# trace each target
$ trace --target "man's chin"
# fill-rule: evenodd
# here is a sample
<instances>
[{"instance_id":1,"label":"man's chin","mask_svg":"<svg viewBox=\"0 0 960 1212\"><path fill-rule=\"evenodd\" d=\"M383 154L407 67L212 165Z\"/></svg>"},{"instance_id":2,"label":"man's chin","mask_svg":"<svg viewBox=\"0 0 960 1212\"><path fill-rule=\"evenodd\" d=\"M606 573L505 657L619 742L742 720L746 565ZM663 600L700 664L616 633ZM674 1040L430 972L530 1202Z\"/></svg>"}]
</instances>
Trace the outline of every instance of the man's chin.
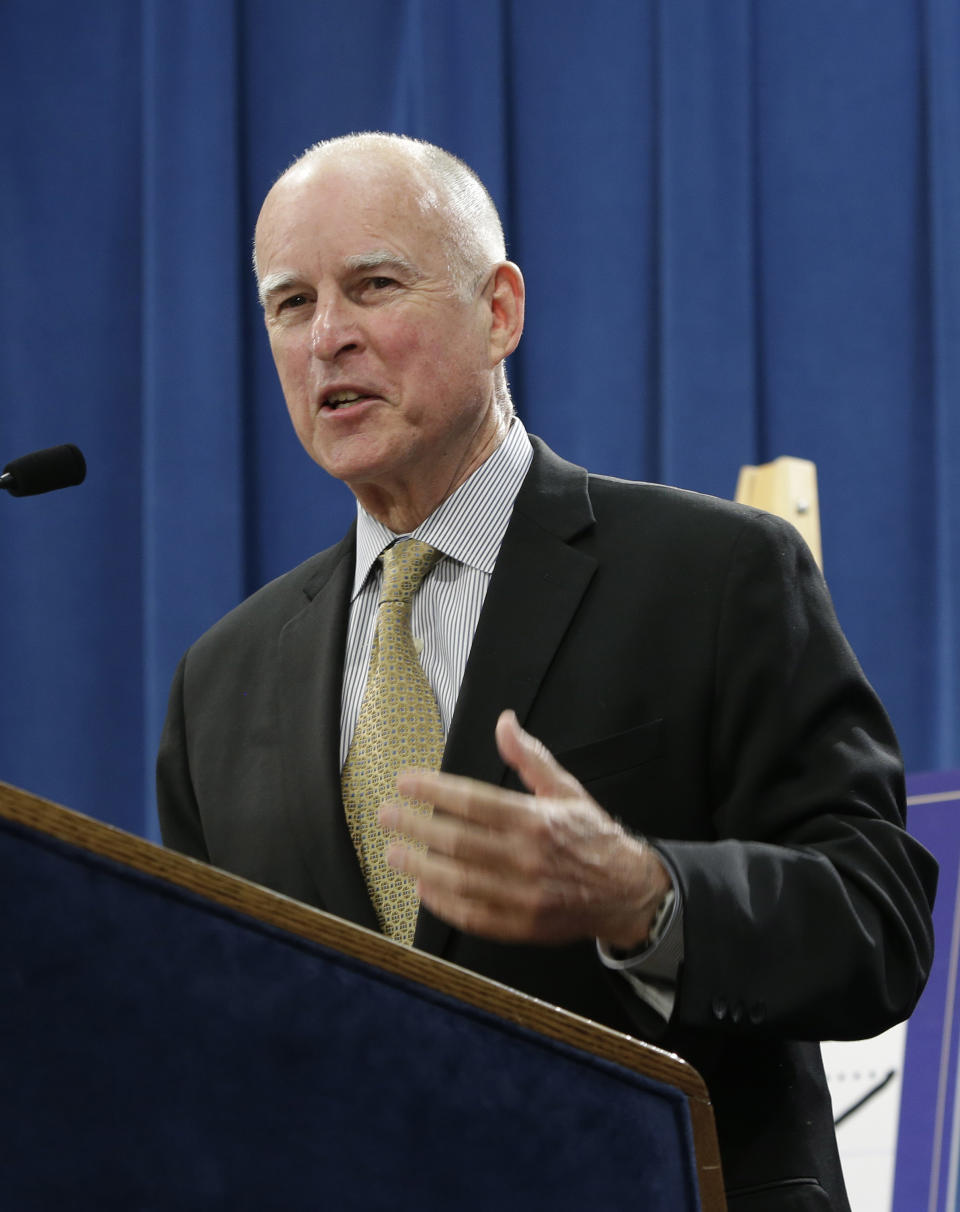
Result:
<instances>
[{"instance_id":1,"label":"man's chin","mask_svg":"<svg viewBox=\"0 0 960 1212\"><path fill-rule=\"evenodd\" d=\"M324 442L323 446L315 445L310 452L314 460L328 475L345 483L355 495L362 497L365 491L388 490L403 479L402 470L408 460L402 459L396 443L391 444L378 437L373 440L359 436L352 439L346 439L333 445Z\"/></svg>"}]
</instances>

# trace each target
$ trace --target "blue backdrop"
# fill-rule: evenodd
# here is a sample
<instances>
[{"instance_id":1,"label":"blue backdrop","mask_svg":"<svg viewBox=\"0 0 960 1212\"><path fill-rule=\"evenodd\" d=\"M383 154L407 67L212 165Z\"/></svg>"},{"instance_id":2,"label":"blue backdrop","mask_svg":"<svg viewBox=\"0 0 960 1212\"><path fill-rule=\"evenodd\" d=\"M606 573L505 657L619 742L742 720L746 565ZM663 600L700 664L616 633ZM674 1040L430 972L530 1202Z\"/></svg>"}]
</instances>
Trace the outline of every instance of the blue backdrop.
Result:
<instances>
[{"instance_id":1,"label":"blue backdrop","mask_svg":"<svg viewBox=\"0 0 960 1212\"><path fill-rule=\"evenodd\" d=\"M844 626L895 720L911 769L960 766L958 612L960 585L960 6L956 0L241 0L4 0L0 44L0 256L0 464L33 448L74 440L91 466L84 487L28 500L1 499L0 777L139 832L153 833L152 762L176 658L197 634L259 584L339 537L352 517L352 497L307 460L289 426L256 307L248 247L259 202L275 176L311 141L353 129L381 128L425 136L464 156L489 184L505 216L511 254L523 267L529 288L529 328L511 369L518 407L529 428L590 469L731 496L739 465L787 453L814 459L819 469L826 573Z\"/></svg>"}]
</instances>

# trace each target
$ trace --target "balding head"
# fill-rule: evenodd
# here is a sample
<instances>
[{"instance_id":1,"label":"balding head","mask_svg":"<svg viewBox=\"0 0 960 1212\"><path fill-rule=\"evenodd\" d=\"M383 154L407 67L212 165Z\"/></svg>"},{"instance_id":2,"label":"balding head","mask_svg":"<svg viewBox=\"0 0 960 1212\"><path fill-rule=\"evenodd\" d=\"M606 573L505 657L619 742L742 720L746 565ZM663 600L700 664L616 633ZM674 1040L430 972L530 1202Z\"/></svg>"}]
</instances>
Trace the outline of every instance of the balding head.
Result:
<instances>
[{"instance_id":1,"label":"balding head","mask_svg":"<svg viewBox=\"0 0 960 1212\"><path fill-rule=\"evenodd\" d=\"M490 195L475 172L455 155L431 143L401 135L379 132L363 132L336 137L313 144L278 178L274 188L288 179L309 175L328 164L353 162L358 168L365 165L375 172L396 174L398 188L409 188L423 211L431 212L436 221L438 239L442 240L452 282L461 294L470 294L492 266L506 259L505 239L499 215ZM254 269L260 282L256 243L254 247Z\"/></svg>"}]
</instances>

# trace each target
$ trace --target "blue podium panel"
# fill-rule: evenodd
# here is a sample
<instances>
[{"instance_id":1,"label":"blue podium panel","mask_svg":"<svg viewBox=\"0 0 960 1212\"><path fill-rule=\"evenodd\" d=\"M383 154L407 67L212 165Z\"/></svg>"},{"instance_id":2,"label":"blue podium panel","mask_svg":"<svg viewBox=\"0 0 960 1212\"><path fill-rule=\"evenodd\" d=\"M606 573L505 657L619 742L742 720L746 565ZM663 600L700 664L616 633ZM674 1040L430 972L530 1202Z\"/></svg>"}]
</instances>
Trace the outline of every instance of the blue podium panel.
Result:
<instances>
[{"instance_id":1,"label":"blue podium panel","mask_svg":"<svg viewBox=\"0 0 960 1212\"><path fill-rule=\"evenodd\" d=\"M909 830L933 853L940 863L940 877L934 915L936 954L928 984L908 1025L899 1123L893 1209L897 1212L960 1212L960 1000L958 996L958 962L960 958L960 771L914 775L908 780Z\"/></svg>"},{"instance_id":2,"label":"blue podium panel","mask_svg":"<svg viewBox=\"0 0 960 1212\"><path fill-rule=\"evenodd\" d=\"M0 1206L22 1212L157 1212L303 1210L455 1209L461 1212L642 1208L647 1212L681 1212L700 1208L687 1098L679 1089L323 944L310 941L141 870L0 816L0 1072Z\"/></svg>"}]
</instances>

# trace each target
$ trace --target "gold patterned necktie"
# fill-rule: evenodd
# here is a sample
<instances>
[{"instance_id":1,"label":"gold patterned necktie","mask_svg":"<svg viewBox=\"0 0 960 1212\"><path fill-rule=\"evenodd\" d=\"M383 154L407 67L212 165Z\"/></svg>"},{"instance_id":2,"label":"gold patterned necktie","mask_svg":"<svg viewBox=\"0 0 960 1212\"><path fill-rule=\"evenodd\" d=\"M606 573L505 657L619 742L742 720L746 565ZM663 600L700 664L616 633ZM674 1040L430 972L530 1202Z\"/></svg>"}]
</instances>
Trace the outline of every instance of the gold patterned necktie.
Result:
<instances>
[{"instance_id":1,"label":"gold patterned necktie","mask_svg":"<svg viewBox=\"0 0 960 1212\"><path fill-rule=\"evenodd\" d=\"M357 723L342 772L342 791L347 823L382 930L389 937L412 946L419 904L413 880L387 865L385 855L392 837L379 826L378 809L385 800L397 798L395 779L400 769L411 766L439 769L444 745L443 727L436 699L418 658L410 626L412 599L425 577L443 553L417 540L401 540L382 553L383 576L367 682ZM416 805L428 813L427 805Z\"/></svg>"}]
</instances>

